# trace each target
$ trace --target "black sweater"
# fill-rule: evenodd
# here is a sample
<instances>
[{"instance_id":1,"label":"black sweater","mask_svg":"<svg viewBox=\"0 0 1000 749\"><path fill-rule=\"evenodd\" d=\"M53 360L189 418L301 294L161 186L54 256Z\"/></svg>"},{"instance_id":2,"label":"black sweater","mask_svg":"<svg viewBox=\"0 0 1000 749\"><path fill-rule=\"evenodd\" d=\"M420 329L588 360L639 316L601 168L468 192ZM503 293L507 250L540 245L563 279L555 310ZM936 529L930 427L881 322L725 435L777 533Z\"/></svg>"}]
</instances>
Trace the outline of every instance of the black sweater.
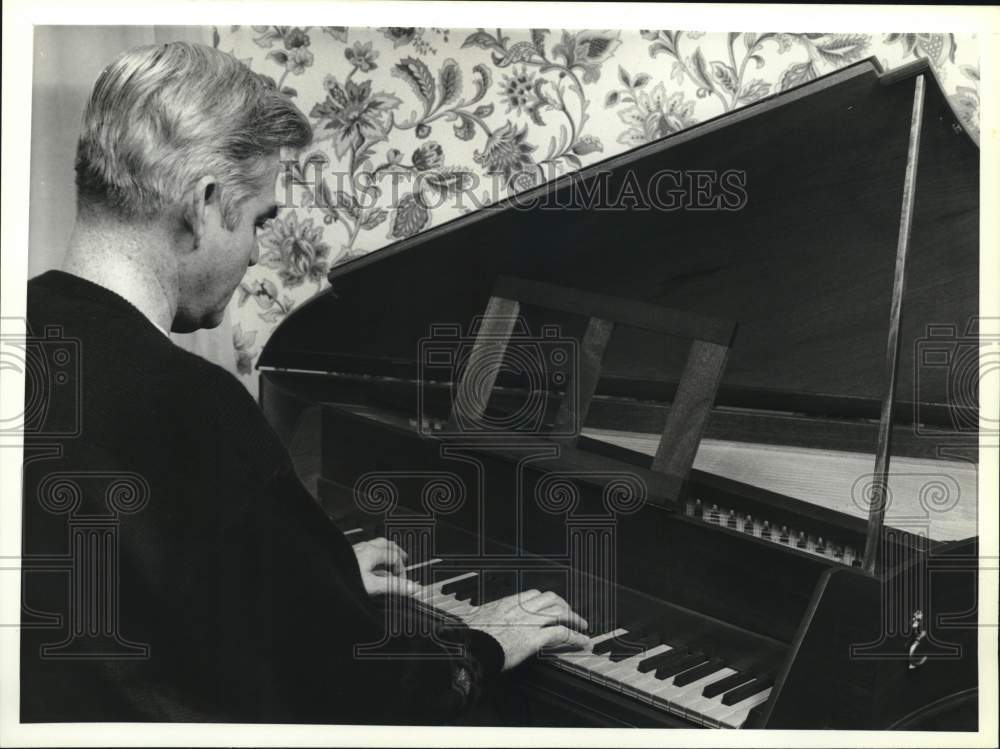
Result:
<instances>
[{"instance_id":1,"label":"black sweater","mask_svg":"<svg viewBox=\"0 0 1000 749\"><path fill-rule=\"evenodd\" d=\"M358 659L353 646L383 639L386 599L372 599L364 592L355 553L294 475L288 454L250 396L231 374L175 346L131 304L103 287L55 270L28 284L29 374L26 378L21 721L162 721L389 723L445 723L469 709L502 666L503 654L495 639L457 624L438 629L438 638L394 638L385 652L421 652L437 657ZM456 643L463 654L444 656L441 641ZM395 600L405 617L414 615L407 601Z\"/></svg>"}]
</instances>

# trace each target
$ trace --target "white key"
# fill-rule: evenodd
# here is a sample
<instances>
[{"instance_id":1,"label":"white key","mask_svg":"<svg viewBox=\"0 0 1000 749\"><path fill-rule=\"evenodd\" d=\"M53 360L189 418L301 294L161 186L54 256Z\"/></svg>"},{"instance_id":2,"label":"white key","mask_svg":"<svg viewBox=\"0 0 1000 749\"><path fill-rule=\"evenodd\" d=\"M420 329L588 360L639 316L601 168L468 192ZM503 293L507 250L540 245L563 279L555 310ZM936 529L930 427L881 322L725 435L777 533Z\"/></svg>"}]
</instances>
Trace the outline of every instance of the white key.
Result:
<instances>
[{"instance_id":1,"label":"white key","mask_svg":"<svg viewBox=\"0 0 1000 749\"><path fill-rule=\"evenodd\" d=\"M433 590L435 594L439 594L444 586L451 583L477 576L478 573L474 572L468 572L445 579L436 581L429 586L425 586L425 589Z\"/></svg>"},{"instance_id":2,"label":"white key","mask_svg":"<svg viewBox=\"0 0 1000 749\"><path fill-rule=\"evenodd\" d=\"M594 657L601 659L598 661L587 661L592 664L590 668L592 675L599 675L600 678L593 678L592 680L599 681L603 683L606 681L605 676L614 671L618 670L621 662L612 661L609 653L601 653L600 655L594 654ZM620 629L614 631L618 633L612 636L616 637L622 637L628 634L628 630ZM591 650L600 642L595 638L590 645ZM611 639L602 636L601 640Z\"/></svg>"},{"instance_id":3,"label":"white key","mask_svg":"<svg viewBox=\"0 0 1000 749\"><path fill-rule=\"evenodd\" d=\"M479 573L469 572L446 579L435 582L433 584L424 586L422 590L417 594L423 602L433 605L436 598L447 597L453 597L450 593L446 595L441 592L443 586L449 583L458 581L475 576Z\"/></svg>"},{"instance_id":4,"label":"white key","mask_svg":"<svg viewBox=\"0 0 1000 749\"><path fill-rule=\"evenodd\" d=\"M475 609L466 601L462 601L449 594L446 598L440 599L433 604L435 608L441 611L458 616L469 613Z\"/></svg>"},{"instance_id":5,"label":"white key","mask_svg":"<svg viewBox=\"0 0 1000 749\"><path fill-rule=\"evenodd\" d=\"M442 560L439 558L434 558L427 561L416 563L404 567L404 571L408 572L425 567L440 563Z\"/></svg>"},{"instance_id":6,"label":"white key","mask_svg":"<svg viewBox=\"0 0 1000 749\"><path fill-rule=\"evenodd\" d=\"M663 685L663 681L655 679L655 670L641 674L637 669L638 663L645 658L661 654L670 650L670 646L660 645L643 655L626 660L632 661L630 674L618 668L608 672L609 677L611 673L616 674L615 682L621 685L621 691L648 703L652 704L651 692ZM623 665L624 661L614 666Z\"/></svg>"},{"instance_id":7,"label":"white key","mask_svg":"<svg viewBox=\"0 0 1000 749\"><path fill-rule=\"evenodd\" d=\"M583 649L553 654L553 658L578 673L589 675L593 667L599 665L607 658L592 653L593 646L604 640L625 634L627 630L617 629L592 638Z\"/></svg>"},{"instance_id":8,"label":"white key","mask_svg":"<svg viewBox=\"0 0 1000 749\"><path fill-rule=\"evenodd\" d=\"M697 699L685 705L685 711L689 710L697 715L704 716L710 713L719 706L725 693L719 694L710 698L704 697L701 693L704 689L704 687L728 677L737 672L732 669L727 668L713 674L713 678L703 685ZM742 683L750 681L753 677L747 673ZM737 684L733 688L741 684Z\"/></svg>"},{"instance_id":9,"label":"white key","mask_svg":"<svg viewBox=\"0 0 1000 749\"><path fill-rule=\"evenodd\" d=\"M591 681L603 684L607 686L617 688L618 682L610 674L619 671L620 662L612 661L609 653L603 653L599 655L593 655L592 658L600 660L587 660L587 667L590 673Z\"/></svg>"},{"instance_id":10,"label":"white key","mask_svg":"<svg viewBox=\"0 0 1000 749\"><path fill-rule=\"evenodd\" d=\"M700 714L693 710L693 705L703 698L701 693L705 686L734 673L733 669L724 668L680 688L681 691L672 697L671 702L686 714L694 717Z\"/></svg>"},{"instance_id":11,"label":"white key","mask_svg":"<svg viewBox=\"0 0 1000 749\"><path fill-rule=\"evenodd\" d=\"M445 593L437 593L430 598L427 602L432 608L444 610L445 609L456 608L458 604L465 604L466 602L458 600L453 593L443 594Z\"/></svg>"},{"instance_id":12,"label":"white key","mask_svg":"<svg viewBox=\"0 0 1000 749\"><path fill-rule=\"evenodd\" d=\"M631 676L639 674L638 669L638 664L647 658L656 656L670 651L672 647L662 644L654 647L643 652L620 661L615 664L616 668L606 673L607 677L625 681Z\"/></svg>"},{"instance_id":13,"label":"white key","mask_svg":"<svg viewBox=\"0 0 1000 749\"><path fill-rule=\"evenodd\" d=\"M733 706L733 711L729 714L719 719L723 727L730 728L737 728L741 727L748 717L751 710L755 707L767 701L772 690L773 689L769 688Z\"/></svg>"},{"instance_id":14,"label":"white key","mask_svg":"<svg viewBox=\"0 0 1000 749\"><path fill-rule=\"evenodd\" d=\"M627 634L627 629L616 629L611 633L592 638L586 649L578 652L579 656L576 660L577 665L583 668L590 680L595 683L604 684L602 674L616 665L611 662L608 653L593 654L593 647L602 641Z\"/></svg>"},{"instance_id":15,"label":"white key","mask_svg":"<svg viewBox=\"0 0 1000 749\"><path fill-rule=\"evenodd\" d=\"M603 682L623 692L645 699L648 691L641 688L636 688L635 685L644 683L650 674L638 672L638 666L644 659L665 653L671 650L670 646L661 644L636 655L612 664L610 668L602 672Z\"/></svg>"},{"instance_id":16,"label":"white key","mask_svg":"<svg viewBox=\"0 0 1000 749\"><path fill-rule=\"evenodd\" d=\"M721 726L723 719L728 718L738 711L741 706L751 701L750 697L742 702L735 705L727 705L723 704L723 699L725 695L719 695L711 701L715 703L703 711L703 716ZM764 691L769 693L770 689Z\"/></svg>"},{"instance_id":17,"label":"white key","mask_svg":"<svg viewBox=\"0 0 1000 749\"><path fill-rule=\"evenodd\" d=\"M409 579L409 574L410 572L434 565L439 563L443 560L437 558L432 559L417 563L412 564L404 567L404 572ZM420 585L417 591L412 595L415 597L420 597L423 592L432 586Z\"/></svg>"},{"instance_id":18,"label":"white key","mask_svg":"<svg viewBox=\"0 0 1000 749\"><path fill-rule=\"evenodd\" d=\"M661 684L660 688L653 690L651 694L654 705L673 706L673 700L679 695L686 691L688 687L680 687L674 684L674 676L660 682ZM707 656L701 662L692 664L689 668L694 668L709 660Z\"/></svg>"},{"instance_id":19,"label":"white key","mask_svg":"<svg viewBox=\"0 0 1000 749\"><path fill-rule=\"evenodd\" d=\"M643 701L655 707L663 706L655 701L654 692L662 688L665 681L655 678L655 669L645 673L636 672L634 676L629 678L627 685L622 690L637 697Z\"/></svg>"}]
</instances>

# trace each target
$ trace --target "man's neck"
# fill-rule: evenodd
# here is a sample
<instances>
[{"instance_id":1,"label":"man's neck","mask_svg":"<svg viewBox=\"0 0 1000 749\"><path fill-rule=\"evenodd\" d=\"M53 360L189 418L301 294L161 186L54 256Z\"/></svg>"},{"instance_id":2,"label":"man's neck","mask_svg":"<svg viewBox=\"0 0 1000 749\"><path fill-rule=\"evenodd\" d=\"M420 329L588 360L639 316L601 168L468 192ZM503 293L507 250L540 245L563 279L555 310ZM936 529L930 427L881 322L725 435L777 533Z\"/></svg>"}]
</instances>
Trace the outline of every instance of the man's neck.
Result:
<instances>
[{"instance_id":1,"label":"man's neck","mask_svg":"<svg viewBox=\"0 0 1000 749\"><path fill-rule=\"evenodd\" d=\"M166 333L170 330L177 310L177 272L169 237L154 227L132 227L110 220L77 221L62 267L64 271L88 280L112 291L131 303L155 325Z\"/></svg>"}]
</instances>

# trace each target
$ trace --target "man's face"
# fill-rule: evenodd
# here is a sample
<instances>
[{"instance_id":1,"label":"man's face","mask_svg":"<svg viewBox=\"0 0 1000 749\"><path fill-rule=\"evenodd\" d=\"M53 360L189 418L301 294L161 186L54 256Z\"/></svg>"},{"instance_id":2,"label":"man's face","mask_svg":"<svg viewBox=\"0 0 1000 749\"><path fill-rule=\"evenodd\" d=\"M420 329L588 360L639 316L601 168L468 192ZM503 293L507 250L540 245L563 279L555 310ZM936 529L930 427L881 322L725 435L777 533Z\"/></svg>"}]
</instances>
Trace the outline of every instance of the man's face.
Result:
<instances>
[{"instance_id":1,"label":"man's face","mask_svg":"<svg viewBox=\"0 0 1000 749\"><path fill-rule=\"evenodd\" d=\"M176 332L189 332L202 328L215 328L222 322L225 309L248 268L256 263L258 258L257 232L269 218L273 218L278 211L273 192L279 164L276 156L262 161L259 173L267 175L260 181L258 190L237 207L238 222L231 232L223 222L217 187L213 199L206 200L203 235L197 248L180 260L178 311L171 329Z\"/></svg>"}]
</instances>

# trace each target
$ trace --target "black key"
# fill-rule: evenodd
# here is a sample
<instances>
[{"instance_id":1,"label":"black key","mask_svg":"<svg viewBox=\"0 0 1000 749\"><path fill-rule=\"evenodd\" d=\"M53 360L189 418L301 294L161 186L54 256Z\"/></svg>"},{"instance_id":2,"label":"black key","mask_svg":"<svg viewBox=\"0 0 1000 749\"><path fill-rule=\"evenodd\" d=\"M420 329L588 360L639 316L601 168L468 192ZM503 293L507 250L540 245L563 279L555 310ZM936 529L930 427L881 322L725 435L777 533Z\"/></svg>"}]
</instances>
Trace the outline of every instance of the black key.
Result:
<instances>
[{"instance_id":1,"label":"black key","mask_svg":"<svg viewBox=\"0 0 1000 749\"><path fill-rule=\"evenodd\" d=\"M627 635L620 640L620 644L616 644L610 652L610 660L613 662L618 662L639 654L660 644L661 640L659 633L649 633L634 637Z\"/></svg>"},{"instance_id":2,"label":"black key","mask_svg":"<svg viewBox=\"0 0 1000 749\"><path fill-rule=\"evenodd\" d=\"M709 699L726 692L754 678L748 674L737 672L726 677L720 680L707 685L703 688L702 696Z\"/></svg>"},{"instance_id":3,"label":"black key","mask_svg":"<svg viewBox=\"0 0 1000 749\"><path fill-rule=\"evenodd\" d=\"M482 578L478 575L458 582L454 590L456 600L463 601L468 601L478 593L482 584Z\"/></svg>"},{"instance_id":4,"label":"black key","mask_svg":"<svg viewBox=\"0 0 1000 749\"><path fill-rule=\"evenodd\" d=\"M721 659L717 658L677 675L673 682L677 687L685 686L708 676L720 670L725 666Z\"/></svg>"},{"instance_id":5,"label":"black key","mask_svg":"<svg viewBox=\"0 0 1000 749\"><path fill-rule=\"evenodd\" d=\"M649 650L650 646L644 644L640 642L628 641L615 646L608 657L610 658L612 663L617 663Z\"/></svg>"},{"instance_id":6,"label":"black key","mask_svg":"<svg viewBox=\"0 0 1000 749\"><path fill-rule=\"evenodd\" d=\"M467 587L468 581L476 581L478 576L474 576L469 578L464 578L460 580L449 582L442 586L441 593L446 594L454 593L462 588ZM465 573L456 572L455 576Z\"/></svg>"},{"instance_id":7,"label":"black key","mask_svg":"<svg viewBox=\"0 0 1000 749\"><path fill-rule=\"evenodd\" d=\"M421 567L406 571L407 578L416 582L422 585L429 585L433 580L433 576L434 568L438 565L430 564Z\"/></svg>"},{"instance_id":8,"label":"black key","mask_svg":"<svg viewBox=\"0 0 1000 749\"><path fill-rule=\"evenodd\" d=\"M494 600L502 597L494 594L495 588L499 587L495 573L487 573L479 575L480 584L470 589L470 594L468 599L469 605L477 606L481 605L485 600ZM487 594L487 588L491 589Z\"/></svg>"},{"instance_id":9,"label":"black key","mask_svg":"<svg viewBox=\"0 0 1000 749\"><path fill-rule=\"evenodd\" d=\"M621 650L635 649L636 639L636 635L630 632L626 633L617 637L610 637L606 640L602 640L593 647L594 655L600 655L604 653L615 653Z\"/></svg>"},{"instance_id":10,"label":"black key","mask_svg":"<svg viewBox=\"0 0 1000 749\"><path fill-rule=\"evenodd\" d=\"M655 674L656 679L663 680L670 678L704 662L707 657L702 653L694 653L668 664L659 666Z\"/></svg>"},{"instance_id":11,"label":"black key","mask_svg":"<svg viewBox=\"0 0 1000 749\"><path fill-rule=\"evenodd\" d=\"M637 668L640 673L646 673L665 664L689 654L689 649L681 647L673 649L668 652L649 657L639 662Z\"/></svg>"},{"instance_id":12,"label":"black key","mask_svg":"<svg viewBox=\"0 0 1000 749\"><path fill-rule=\"evenodd\" d=\"M658 641L658 635L650 635L642 629L626 629L625 633L611 638L606 639L593 646L593 653L598 654L609 653L629 648L634 649L652 637L656 636Z\"/></svg>"},{"instance_id":13,"label":"black key","mask_svg":"<svg viewBox=\"0 0 1000 749\"><path fill-rule=\"evenodd\" d=\"M659 635L655 633L647 633L641 630L628 631L623 635L605 640L594 646L593 651L596 654L608 653L611 661L618 662L643 652L653 645L659 644L660 640Z\"/></svg>"},{"instance_id":14,"label":"black key","mask_svg":"<svg viewBox=\"0 0 1000 749\"><path fill-rule=\"evenodd\" d=\"M612 662L619 662L635 656L644 652L648 649L634 643L629 643L615 649L610 653L609 657Z\"/></svg>"},{"instance_id":15,"label":"black key","mask_svg":"<svg viewBox=\"0 0 1000 749\"><path fill-rule=\"evenodd\" d=\"M722 701L724 705L730 706L734 705L759 693L772 686L773 686L773 678L763 678L751 682L727 692L723 697Z\"/></svg>"},{"instance_id":16,"label":"black key","mask_svg":"<svg viewBox=\"0 0 1000 749\"><path fill-rule=\"evenodd\" d=\"M614 637L603 640L592 647L592 651L594 654L599 655L610 652L618 641L618 637Z\"/></svg>"}]
</instances>

